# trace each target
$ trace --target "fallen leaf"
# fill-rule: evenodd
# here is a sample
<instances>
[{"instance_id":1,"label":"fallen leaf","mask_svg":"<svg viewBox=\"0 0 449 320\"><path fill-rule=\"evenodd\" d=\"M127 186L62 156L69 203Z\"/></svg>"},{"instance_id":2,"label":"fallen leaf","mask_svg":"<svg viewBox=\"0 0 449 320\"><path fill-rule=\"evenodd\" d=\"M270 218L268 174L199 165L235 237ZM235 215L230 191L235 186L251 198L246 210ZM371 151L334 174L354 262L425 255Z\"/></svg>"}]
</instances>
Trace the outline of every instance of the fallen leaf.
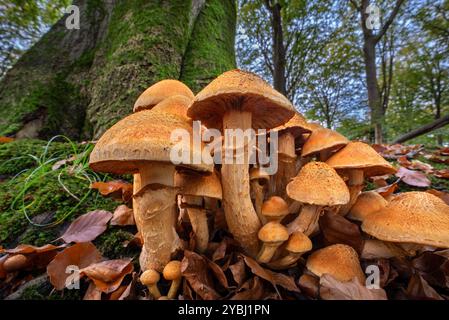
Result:
<instances>
[{"instance_id":1,"label":"fallen leaf","mask_svg":"<svg viewBox=\"0 0 449 320\"><path fill-rule=\"evenodd\" d=\"M440 155L445 156L449 156L449 147L444 147L440 149L436 152Z\"/></svg>"},{"instance_id":2,"label":"fallen leaf","mask_svg":"<svg viewBox=\"0 0 449 320\"><path fill-rule=\"evenodd\" d=\"M387 296L385 290L381 289L369 289L363 285L355 278L348 282L342 282L337 280L328 274L325 274L320 277L320 297L325 300L387 300Z\"/></svg>"},{"instance_id":3,"label":"fallen leaf","mask_svg":"<svg viewBox=\"0 0 449 320\"><path fill-rule=\"evenodd\" d=\"M436 163L449 164L449 158L441 157L440 157L436 155L431 155L426 157L428 160Z\"/></svg>"},{"instance_id":4,"label":"fallen leaf","mask_svg":"<svg viewBox=\"0 0 449 320\"><path fill-rule=\"evenodd\" d=\"M396 174L397 177L401 178L402 181L407 184L412 186L419 187L429 187L431 184L431 182L424 173L417 171L410 170L403 167L400 167Z\"/></svg>"},{"instance_id":5,"label":"fallen leaf","mask_svg":"<svg viewBox=\"0 0 449 320\"><path fill-rule=\"evenodd\" d=\"M110 260L98 262L85 267L80 270L80 275L84 275L88 277L94 283L98 290L105 293L110 293L116 290L121 284L126 275L131 274L133 270L132 259L117 259L115 260Z\"/></svg>"},{"instance_id":6,"label":"fallen leaf","mask_svg":"<svg viewBox=\"0 0 449 320\"><path fill-rule=\"evenodd\" d=\"M130 208L125 205L119 205L114 211L112 219L110 223L111 225L124 226L131 225L135 225L134 217L133 213L133 209Z\"/></svg>"},{"instance_id":7,"label":"fallen leaf","mask_svg":"<svg viewBox=\"0 0 449 320\"><path fill-rule=\"evenodd\" d=\"M426 280L422 278L419 274L414 274L411 278L408 285L406 292L409 299L420 300L444 300L427 282Z\"/></svg>"},{"instance_id":8,"label":"fallen leaf","mask_svg":"<svg viewBox=\"0 0 449 320\"><path fill-rule=\"evenodd\" d=\"M215 262L208 260L207 260L209 268L213 271L212 272L215 276L215 277L222 286L227 289L229 288L229 285L226 276L221 268Z\"/></svg>"},{"instance_id":9,"label":"fallen leaf","mask_svg":"<svg viewBox=\"0 0 449 320\"><path fill-rule=\"evenodd\" d=\"M15 139L10 137L2 136L0 136L0 143L9 143L14 141Z\"/></svg>"},{"instance_id":10,"label":"fallen leaf","mask_svg":"<svg viewBox=\"0 0 449 320\"><path fill-rule=\"evenodd\" d=\"M426 192L430 193L438 197L444 201L445 203L449 205L449 193L441 191L440 191L433 189L428 189L430 190L426 190Z\"/></svg>"},{"instance_id":11,"label":"fallen leaf","mask_svg":"<svg viewBox=\"0 0 449 320\"><path fill-rule=\"evenodd\" d=\"M132 184L124 181L118 180L103 182L94 182L91 186L92 189L97 189L104 196L110 196L116 199L120 199L127 203L131 200L133 193L133 188Z\"/></svg>"},{"instance_id":12,"label":"fallen leaf","mask_svg":"<svg viewBox=\"0 0 449 320\"><path fill-rule=\"evenodd\" d=\"M431 284L431 285L449 288L449 249L444 250L431 252L428 251L423 253L412 261L413 266L425 280Z\"/></svg>"},{"instance_id":13,"label":"fallen leaf","mask_svg":"<svg viewBox=\"0 0 449 320\"><path fill-rule=\"evenodd\" d=\"M443 169L441 170L437 170L433 172L434 176L435 176L439 178L445 179L449 179L449 169Z\"/></svg>"},{"instance_id":14,"label":"fallen leaf","mask_svg":"<svg viewBox=\"0 0 449 320\"><path fill-rule=\"evenodd\" d=\"M59 239L63 240L67 243L74 242L78 243L83 242L88 242L93 240L107 229L107 225L109 221L112 217L112 213L102 210L96 210L85 214L81 216L74 220L65 232Z\"/></svg>"},{"instance_id":15,"label":"fallen leaf","mask_svg":"<svg viewBox=\"0 0 449 320\"><path fill-rule=\"evenodd\" d=\"M6 272L3 267L3 265L6 260L9 256L10 255L4 255L0 257L0 279L1 279L5 278L7 274L6 273Z\"/></svg>"},{"instance_id":16,"label":"fallen leaf","mask_svg":"<svg viewBox=\"0 0 449 320\"><path fill-rule=\"evenodd\" d=\"M83 300L101 300L102 292L99 290L98 289L93 282L91 282L83 298Z\"/></svg>"},{"instance_id":17,"label":"fallen leaf","mask_svg":"<svg viewBox=\"0 0 449 320\"><path fill-rule=\"evenodd\" d=\"M245 264L242 258L240 257L239 257L236 263L229 266L229 268L233 276L234 280L237 284L239 288L243 283L246 278Z\"/></svg>"},{"instance_id":18,"label":"fallen leaf","mask_svg":"<svg viewBox=\"0 0 449 320\"><path fill-rule=\"evenodd\" d=\"M181 270L182 274L195 292L204 300L215 300L220 298L220 295L215 291L212 278L211 277L210 272L208 272L208 264L205 258L196 253L191 251L185 250L184 253L184 257L181 264Z\"/></svg>"},{"instance_id":19,"label":"fallen leaf","mask_svg":"<svg viewBox=\"0 0 449 320\"><path fill-rule=\"evenodd\" d=\"M398 179L398 180L391 184L374 190L372 190L378 193L385 198L386 198L392 194L397 190L399 186L399 181L402 179Z\"/></svg>"},{"instance_id":20,"label":"fallen leaf","mask_svg":"<svg viewBox=\"0 0 449 320\"><path fill-rule=\"evenodd\" d=\"M243 255L243 258L247 266L251 269L252 273L271 283L277 291L277 285L281 286L289 291L296 292L300 292L293 279L293 278L284 274L274 272L270 270L266 269L262 267L253 259L247 256Z\"/></svg>"},{"instance_id":21,"label":"fallen leaf","mask_svg":"<svg viewBox=\"0 0 449 320\"><path fill-rule=\"evenodd\" d=\"M329 211L325 211L322 217L320 217L319 222L320 229L325 243L326 245L339 244L346 244L352 247L360 254L361 254L364 245L364 241L361 234L360 230L357 224L351 222L344 217L338 214Z\"/></svg>"},{"instance_id":22,"label":"fallen leaf","mask_svg":"<svg viewBox=\"0 0 449 320\"><path fill-rule=\"evenodd\" d=\"M263 284L259 277L256 276L251 279L250 279L242 285L242 286L236 294L229 299L231 300L259 300L263 298L265 293L263 286Z\"/></svg>"},{"instance_id":23,"label":"fallen leaf","mask_svg":"<svg viewBox=\"0 0 449 320\"><path fill-rule=\"evenodd\" d=\"M48 244L44 245L40 247L38 247L31 245L23 244L19 244L16 248L10 249L2 249L2 251L0 251L0 253L19 254L27 254L38 253L42 253L59 249L64 247L67 245L54 246L56 245Z\"/></svg>"},{"instance_id":24,"label":"fallen leaf","mask_svg":"<svg viewBox=\"0 0 449 320\"><path fill-rule=\"evenodd\" d=\"M47 267L47 273L52 284L57 290L61 290L65 288L66 284L66 278L73 273L66 267L75 266L80 270L92 264L100 261L103 259L100 253L94 245L90 242L85 243L78 243L65 249L57 254Z\"/></svg>"}]
</instances>

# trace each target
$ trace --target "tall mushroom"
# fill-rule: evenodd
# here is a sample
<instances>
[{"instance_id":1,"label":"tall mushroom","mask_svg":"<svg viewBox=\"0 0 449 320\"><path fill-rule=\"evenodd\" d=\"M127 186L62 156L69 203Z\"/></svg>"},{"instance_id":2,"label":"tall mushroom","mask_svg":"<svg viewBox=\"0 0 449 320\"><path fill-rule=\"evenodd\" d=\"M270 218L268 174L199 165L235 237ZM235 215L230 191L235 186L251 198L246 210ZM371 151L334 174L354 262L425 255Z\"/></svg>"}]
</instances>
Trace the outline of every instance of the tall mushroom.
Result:
<instances>
[{"instance_id":1,"label":"tall mushroom","mask_svg":"<svg viewBox=\"0 0 449 320\"><path fill-rule=\"evenodd\" d=\"M233 70L224 73L214 80L199 93L189 108L188 115L195 120L201 120L208 128L223 129L224 143L223 148L225 155L221 170L223 193L223 205L228 226L230 231L248 254L255 256L259 249L259 243L257 235L261 225L250 199L248 147L247 136L254 136L254 132L247 132L252 129L269 129L280 125L288 121L294 114L294 109L288 99L273 89L264 81L254 74L238 70Z\"/></svg>"},{"instance_id":2,"label":"tall mushroom","mask_svg":"<svg viewBox=\"0 0 449 320\"><path fill-rule=\"evenodd\" d=\"M159 103L168 98L175 95L180 95L192 100L194 96L193 92L183 83L177 80L167 79L158 82L148 88L139 96L134 105L133 111L136 112L151 109Z\"/></svg>"},{"instance_id":3,"label":"tall mushroom","mask_svg":"<svg viewBox=\"0 0 449 320\"><path fill-rule=\"evenodd\" d=\"M174 165L171 160L171 153L173 148L182 144L182 149L190 151L191 159L198 156L202 152L190 142L179 142L171 141L171 132L176 129L183 129L192 134L191 122L181 116L167 113L148 110L144 110L128 116L117 123L104 133L96 145L90 156L90 167L96 171L120 174L133 173L140 173L141 188L134 195L136 208L134 209L136 224L142 235L144 243L140 257L141 270L154 269L161 272L166 263L170 262L171 255L180 245L179 238L175 230L176 220L176 196L178 191L175 185L174 177L176 166L184 167L203 172L212 172L212 166L204 163L194 164L191 160Z\"/></svg>"},{"instance_id":4,"label":"tall mushroom","mask_svg":"<svg viewBox=\"0 0 449 320\"><path fill-rule=\"evenodd\" d=\"M396 169L390 164L371 147L363 142L351 142L342 149L330 157L326 162L329 165L335 169L340 173L347 175L349 179L347 183L350 193L350 200L348 204L340 209L339 214L346 215L357 199L358 196L363 188L365 177L396 173Z\"/></svg>"},{"instance_id":5,"label":"tall mushroom","mask_svg":"<svg viewBox=\"0 0 449 320\"><path fill-rule=\"evenodd\" d=\"M302 208L298 216L288 226L289 235L295 232L301 232L308 236L313 232L318 225L318 220L323 210L327 207L333 207L346 204L349 200L349 190L344 182L332 168L325 163L321 162L310 162L302 168L298 174L287 186L287 193L290 198L302 203Z\"/></svg>"},{"instance_id":6,"label":"tall mushroom","mask_svg":"<svg viewBox=\"0 0 449 320\"><path fill-rule=\"evenodd\" d=\"M263 203L270 179L270 177L266 171L261 167L253 167L250 171L250 195L253 202L255 210L258 216L263 225L265 223L265 219L262 213L262 209Z\"/></svg>"},{"instance_id":7,"label":"tall mushroom","mask_svg":"<svg viewBox=\"0 0 449 320\"><path fill-rule=\"evenodd\" d=\"M337 151L342 148L349 143L348 139L339 133L333 130L325 128L319 128L313 131L303 146L301 154L301 157L306 158L317 156L320 161L325 161L329 158L331 154Z\"/></svg>"},{"instance_id":8,"label":"tall mushroom","mask_svg":"<svg viewBox=\"0 0 449 320\"><path fill-rule=\"evenodd\" d=\"M365 276L360 265L358 254L352 247L342 244L335 244L316 251L308 257L306 265L307 269L316 275L320 277L325 274L329 274L341 282L348 282L355 278L362 284L365 285Z\"/></svg>"},{"instance_id":9,"label":"tall mushroom","mask_svg":"<svg viewBox=\"0 0 449 320\"><path fill-rule=\"evenodd\" d=\"M286 187L292 178L297 174L296 167L297 156L295 146L295 140L302 136L302 134L309 133L312 131L304 117L300 113L296 112L294 116L285 124L273 129L278 132L278 170L273 176L272 190L271 195L276 195L286 199Z\"/></svg>"},{"instance_id":10,"label":"tall mushroom","mask_svg":"<svg viewBox=\"0 0 449 320\"><path fill-rule=\"evenodd\" d=\"M428 245L440 248L449 248L449 206L444 203L441 199L427 192L407 192L398 195L385 207L377 212L367 216L364 220L362 226L362 230L372 236L380 240L404 244L412 243L413 244Z\"/></svg>"},{"instance_id":11,"label":"tall mushroom","mask_svg":"<svg viewBox=\"0 0 449 320\"><path fill-rule=\"evenodd\" d=\"M209 234L207 212L204 201L205 198L209 198L221 200L222 198L222 189L220 180L215 172L210 175L201 175L193 173L177 173L175 179L175 185L180 188L180 194L182 194L182 205L186 210L195 235L196 245L197 252L203 253L207 248L209 240Z\"/></svg>"}]
</instances>

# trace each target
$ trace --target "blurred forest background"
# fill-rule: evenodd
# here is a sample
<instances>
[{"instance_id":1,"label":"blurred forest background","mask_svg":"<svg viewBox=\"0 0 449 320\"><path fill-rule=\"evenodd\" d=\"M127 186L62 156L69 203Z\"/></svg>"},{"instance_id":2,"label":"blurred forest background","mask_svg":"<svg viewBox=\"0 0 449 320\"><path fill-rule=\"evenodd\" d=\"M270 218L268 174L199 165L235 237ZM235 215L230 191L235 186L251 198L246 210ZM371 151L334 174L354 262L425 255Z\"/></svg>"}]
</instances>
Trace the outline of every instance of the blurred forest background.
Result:
<instances>
[{"instance_id":1,"label":"blurred forest background","mask_svg":"<svg viewBox=\"0 0 449 320\"><path fill-rule=\"evenodd\" d=\"M438 129L417 137L409 142L444 145L448 143L449 131L447 124L449 111L449 0L388 0L382 1L350 0L240 0L235 4L237 8L235 47L237 66L254 72L262 76L293 101L297 109L312 121L318 121L325 126L339 131L351 139L362 139L378 142L392 142L409 132L426 125ZM64 13L64 8L71 4L71 0L0 0L0 77L4 78L0 87L0 93L5 96L12 91L8 83L8 69L14 75L14 63L39 40ZM219 64L200 84L183 79L197 91L218 73L233 66L234 61L220 62L222 51L211 50ZM84 130L80 136L98 135L117 118L95 121L93 129ZM177 74L159 71L160 75L139 84L128 101L137 98L138 91L150 85L147 81ZM15 135L21 126L2 123L0 127L1 135ZM78 1L92 12L93 3L108 3L116 6L120 1ZM39 133L39 137L48 137L59 131L47 129ZM0 102L6 110L13 102L2 96ZM97 98L93 95L82 103L92 104ZM222 14L234 15L235 11L224 8ZM124 105L123 100L120 106L130 112L130 105ZM35 94L20 90L20 96ZM227 30L229 38L233 37L233 30ZM231 21L224 29L234 26ZM3 112L2 118L10 120ZM142 4L146 1L130 1ZM233 5L233 1L221 1ZM229 56L235 55L230 48Z\"/></svg>"}]
</instances>

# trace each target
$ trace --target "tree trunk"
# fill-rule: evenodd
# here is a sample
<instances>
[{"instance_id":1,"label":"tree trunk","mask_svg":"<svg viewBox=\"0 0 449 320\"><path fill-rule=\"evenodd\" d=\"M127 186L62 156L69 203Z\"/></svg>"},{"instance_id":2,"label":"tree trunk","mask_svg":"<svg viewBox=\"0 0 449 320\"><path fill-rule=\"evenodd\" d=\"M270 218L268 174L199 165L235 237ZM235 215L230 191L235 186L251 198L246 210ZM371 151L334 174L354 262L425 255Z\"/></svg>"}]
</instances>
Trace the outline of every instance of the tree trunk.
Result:
<instances>
[{"instance_id":1,"label":"tree trunk","mask_svg":"<svg viewBox=\"0 0 449 320\"><path fill-rule=\"evenodd\" d=\"M393 143L402 143L409 140L419 136L435 130L440 128L448 124L449 124L449 115L446 115L437 120L433 122L420 127L401 136L394 140Z\"/></svg>"},{"instance_id":2,"label":"tree trunk","mask_svg":"<svg viewBox=\"0 0 449 320\"><path fill-rule=\"evenodd\" d=\"M64 134L75 139L97 138L111 125L131 112L134 101L145 88L164 78L183 79L197 91L211 79L224 71L235 67L234 44L236 13L234 0L219 1L215 0L135 0L131 1L119 0L100 1L94 0L75 0L74 4L80 8L80 29L67 30L65 26L66 16L59 20L40 41L21 57L0 83L0 135L47 138L56 134Z\"/></svg>"}]
</instances>

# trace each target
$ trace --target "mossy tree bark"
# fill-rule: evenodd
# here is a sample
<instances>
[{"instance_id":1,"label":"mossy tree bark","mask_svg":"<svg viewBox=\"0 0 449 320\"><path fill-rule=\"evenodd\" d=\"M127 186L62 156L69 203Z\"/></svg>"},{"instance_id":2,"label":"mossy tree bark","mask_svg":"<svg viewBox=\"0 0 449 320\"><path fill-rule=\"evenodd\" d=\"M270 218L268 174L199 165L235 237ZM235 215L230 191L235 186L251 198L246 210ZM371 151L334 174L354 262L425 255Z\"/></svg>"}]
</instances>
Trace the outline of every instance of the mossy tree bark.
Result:
<instances>
[{"instance_id":1,"label":"mossy tree bark","mask_svg":"<svg viewBox=\"0 0 449 320\"><path fill-rule=\"evenodd\" d=\"M170 0L137 0L133 1L117 0L74 0L74 4L80 7L80 30L68 30L65 26L66 16L57 22L42 39L21 58L0 83L0 135L47 138L56 134L64 134L76 139L98 137L115 122L131 112L134 101L145 88L164 78L182 79L196 92L213 78L224 71L235 67L234 40L235 36L236 8L234 0Z\"/></svg>"}]
</instances>

